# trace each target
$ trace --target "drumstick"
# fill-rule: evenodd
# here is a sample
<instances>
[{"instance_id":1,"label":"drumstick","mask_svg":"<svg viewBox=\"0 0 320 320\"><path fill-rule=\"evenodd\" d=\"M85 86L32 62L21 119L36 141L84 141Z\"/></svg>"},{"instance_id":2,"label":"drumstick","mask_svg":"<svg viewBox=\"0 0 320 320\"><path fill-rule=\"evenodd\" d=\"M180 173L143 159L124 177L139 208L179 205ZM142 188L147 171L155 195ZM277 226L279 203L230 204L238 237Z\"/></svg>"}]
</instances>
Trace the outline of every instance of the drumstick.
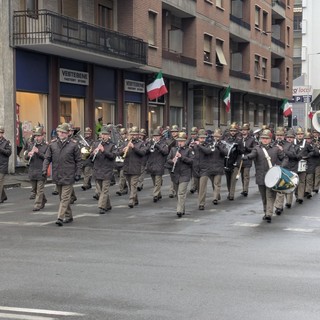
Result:
<instances>
[{"instance_id":1,"label":"drumstick","mask_svg":"<svg viewBox=\"0 0 320 320\"><path fill-rule=\"evenodd\" d=\"M238 172L236 176L236 180L238 180L240 176L242 166L243 162L243 159L241 159L239 168Z\"/></svg>"}]
</instances>

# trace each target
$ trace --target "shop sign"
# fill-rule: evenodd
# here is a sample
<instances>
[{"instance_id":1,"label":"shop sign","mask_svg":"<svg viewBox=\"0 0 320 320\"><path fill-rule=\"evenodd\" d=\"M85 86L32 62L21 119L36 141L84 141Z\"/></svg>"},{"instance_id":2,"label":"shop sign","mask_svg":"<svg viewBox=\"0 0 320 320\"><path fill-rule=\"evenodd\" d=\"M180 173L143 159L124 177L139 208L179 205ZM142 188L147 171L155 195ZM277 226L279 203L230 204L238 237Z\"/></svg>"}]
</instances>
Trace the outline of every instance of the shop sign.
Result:
<instances>
[{"instance_id":1,"label":"shop sign","mask_svg":"<svg viewBox=\"0 0 320 320\"><path fill-rule=\"evenodd\" d=\"M75 70L60 68L60 82L76 84L81 85L89 85L89 73Z\"/></svg>"},{"instance_id":2,"label":"shop sign","mask_svg":"<svg viewBox=\"0 0 320 320\"><path fill-rule=\"evenodd\" d=\"M143 82L126 79L124 81L124 85L125 91L136 92L140 93L144 93L145 91L145 83Z\"/></svg>"}]
</instances>

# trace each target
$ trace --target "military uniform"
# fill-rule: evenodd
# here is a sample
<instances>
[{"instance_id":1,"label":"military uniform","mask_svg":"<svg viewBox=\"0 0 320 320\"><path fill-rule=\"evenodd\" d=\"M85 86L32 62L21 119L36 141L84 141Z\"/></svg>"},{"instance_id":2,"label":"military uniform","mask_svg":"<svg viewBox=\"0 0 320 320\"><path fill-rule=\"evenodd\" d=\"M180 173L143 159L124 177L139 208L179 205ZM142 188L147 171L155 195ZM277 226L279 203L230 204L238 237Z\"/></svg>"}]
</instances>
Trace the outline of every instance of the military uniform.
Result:
<instances>
[{"instance_id":1,"label":"military uniform","mask_svg":"<svg viewBox=\"0 0 320 320\"><path fill-rule=\"evenodd\" d=\"M193 159L194 155L192 150L184 145L178 146L171 149L169 154L167 158L167 162L171 167L170 175L174 190L177 195L177 212L178 218L185 214L185 204L187 189L189 183L191 178ZM182 131L177 138L177 142L182 141L186 141L186 134Z\"/></svg>"},{"instance_id":2,"label":"military uniform","mask_svg":"<svg viewBox=\"0 0 320 320\"><path fill-rule=\"evenodd\" d=\"M60 204L58 214L58 218L56 222L57 226L62 226L64 221L66 223L73 221L72 211L70 205L74 182L80 180L81 168L82 164L80 150L77 144L70 139L66 134L69 132L69 128L68 124L63 124L58 126L57 130L60 135L59 139L51 143L48 148L46 153L42 172L45 177L49 165L52 161L52 178L54 183L56 183L58 189L60 200Z\"/></svg>"},{"instance_id":3,"label":"military uniform","mask_svg":"<svg viewBox=\"0 0 320 320\"><path fill-rule=\"evenodd\" d=\"M43 128L40 127L35 129L34 136L34 143L29 145L25 158L29 162L28 176L31 182L35 189L36 194L35 198L33 211L38 211L44 208L45 204L47 201L44 191L45 184L47 179L42 175L42 171L43 163L48 146L43 137Z\"/></svg>"},{"instance_id":4,"label":"military uniform","mask_svg":"<svg viewBox=\"0 0 320 320\"><path fill-rule=\"evenodd\" d=\"M110 140L110 132L107 127L103 127L101 130L102 139L101 142L97 142L93 145L93 149L91 157L94 157L93 175L97 184L99 185L100 193L98 205L100 212L98 213L103 214L112 209L110 199L109 190L111 182L113 175L114 161L116 156L117 148L115 144Z\"/></svg>"},{"instance_id":5,"label":"military uniform","mask_svg":"<svg viewBox=\"0 0 320 320\"><path fill-rule=\"evenodd\" d=\"M128 188L125 177L123 171L124 160L122 156L118 155L117 154L115 161L115 167L118 172L119 178L119 188L116 194L120 196L124 195L128 193ZM121 128L120 131L121 138L118 141L118 150L120 150L128 143L128 139L126 137L127 131L125 128Z\"/></svg>"},{"instance_id":6,"label":"military uniform","mask_svg":"<svg viewBox=\"0 0 320 320\"><path fill-rule=\"evenodd\" d=\"M12 148L9 140L5 139L3 135L5 131L4 127L0 127L0 203L2 203L7 200L7 196L4 189L4 184L5 176L8 172L8 168L9 158L12 152Z\"/></svg>"},{"instance_id":7,"label":"military uniform","mask_svg":"<svg viewBox=\"0 0 320 320\"><path fill-rule=\"evenodd\" d=\"M91 138L92 132L91 128L87 127L86 129L85 127L84 137L85 141L86 141L88 146L84 146L81 148L82 162L83 184L81 188L85 191L86 190L90 189L92 186L91 182L92 178L93 168L93 164L90 158L89 157L90 153L90 149L94 142L95 141ZM84 154L82 151L84 147Z\"/></svg>"}]
</instances>

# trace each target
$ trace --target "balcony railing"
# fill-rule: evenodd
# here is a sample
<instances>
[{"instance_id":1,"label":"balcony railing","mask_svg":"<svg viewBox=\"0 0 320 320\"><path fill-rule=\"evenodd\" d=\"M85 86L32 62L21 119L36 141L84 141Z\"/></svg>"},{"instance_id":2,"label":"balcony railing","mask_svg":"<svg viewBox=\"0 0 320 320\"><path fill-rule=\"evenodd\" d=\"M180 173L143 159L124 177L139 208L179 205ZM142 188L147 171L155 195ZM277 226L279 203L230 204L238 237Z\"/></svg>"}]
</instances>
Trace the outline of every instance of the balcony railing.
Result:
<instances>
[{"instance_id":1,"label":"balcony railing","mask_svg":"<svg viewBox=\"0 0 320 320\"><path fill-rule=\"evenodd\" d=\"M241 78L239 79L250 81L250 74L245 73L241 71L237 71L233 70L230 69L229 71L229 75L237 78Z\"/></svg>"},{"instance_id":2,"label":"balcony railing","mask_svg":"<svg viewBox=\"0 0 320 320\"><path fill-rule=\"evenodd\" d=\"M76 20L47 10L38 10L40 11L30 13L30 11L16 11L13 16L13 28L12 43L14 47L29 45L58 44L67 47L71 47L96 53L142 64L147 64L147 43L140 39L100 27L81 21Z\"/></svg>"},{"instance_id":3,"label":"balcony railing","mask_svg":"<svg viewBox=\"0 0 320 320\"><path fill-rule=\"evenodd\" d=\"M194 67L196 67L197 63L196 59L190 58L183 55L179 53L169 51L165 49L163 49L162 52L162 57L166 59L180 63Z\"/></svg>"},{"instance_id":4,"label":"balcony railing","mask_svg":"<svg viewBox=\"0 0 320 320\"><path fill-rule=\"evenodd\" d=\"M231 21L243 27L248 30L251 30L251 28L250 24L242 20L242 19L235 16L231 14L230 15L230 21Z\"/></svg>"},{"instance_id":5,"label":"balcony railing","mask_svg":"<svg viewBox=\"0 0 320 320\"><path fill-rule=\"evenodd\" d=\"M271 87L282 90L285 90L285 86L282 84L278 82L271 82Z\"/></svg>"},{"instance_id":6,"label":"balcony railing","mask_svg":"<svg viewBox=\"0 0 320 320\"><path fill-rule=\"evenodd\" d=\"M273 37L271 37L272 44L273 43L276 45L280 46L281 48L285 48L285 44L280 40Z\"/></svg>"}]
</instances>

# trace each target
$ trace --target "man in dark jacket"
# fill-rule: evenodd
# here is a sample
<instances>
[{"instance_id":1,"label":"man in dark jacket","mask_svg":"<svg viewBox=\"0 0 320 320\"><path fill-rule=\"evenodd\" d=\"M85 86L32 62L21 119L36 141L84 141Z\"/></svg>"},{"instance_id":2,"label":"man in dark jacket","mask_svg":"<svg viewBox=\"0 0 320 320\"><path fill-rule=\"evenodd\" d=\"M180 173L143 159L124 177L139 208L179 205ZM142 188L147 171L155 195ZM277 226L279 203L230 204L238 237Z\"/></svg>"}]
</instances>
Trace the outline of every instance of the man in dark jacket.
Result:
<instances>
[{"instance_id":1,"label":"man in dark jacket","mask_svg":"<svg viewBox=\"0 0 320 320\"><path fill-rule=\"evenodd\" d=\"M60 201L58 216L56 223L59 226L63 226L63 223L69 223L73 221L72 211L70 204L74 181L80 181L81 168L82 164L80 150L77 144L68 137L69 131L69 124L65 123L58 126L57 131L58 135L58 139L50 144L46 153L42 173L44 177L46 177L48 166L52 161L53 182L57 185Z\"/></svg>"},{"instance_id":2,"label":"man in dark jacket","mask_svg":"<svg viewBox=\"0 0 320 320\"><path fill-rule=\"evenodd\" d=\"M162 177L164 173L166 159L169 152L168 147L164 139L161 139L161 134L159 129L154 129L153 133L153 137L151 141L147 145L147 158L148 156L147 165L147 171L151 176L153 183L154 188L153 191L153 201L156 202L162 198L161 191L162 181Z\"/></svg>"},{"instance_id":3,"label":"man in dark jacket","mask_svg":"<svg viewBox=\"0 0 320 320\"><path fill-rule=\"evenodd\" d=\"M213 204L216 205L218 204L218 200L220 196L221 183L221 179L224 173L224 159L227 154L227 149L224 144L221 143L221 131L222 130L218 129L214 131L213 137L214 141L210 143L205 143L206 137L205 132L200 132L203 130L199 130L199 144L195 148L195 155L194 162L197 162L196 169L200 177L199 187L199 191L198 200L199 210L204 210L205 206L208 179L210 179L212 185L213 191Z\"/></svg>"},{"instance_id":4,"label":"man in dark jacket","mask_svg":"<svg viewBox=\"0 0 320 320\"><path fill-rule=\"evenodd\" d=\"M0 203L2 203L7 200L7 196L4 189L4 184L5 176L8 172L8 168L9 158L12 152L12 148L9 140L5 139L4 137L4 133L5 131L3 126L0 126L0 198Z\"/></svg>"},{"instance_id":5,"label":"man in dark jacket","mask_svg":"<svg viewBox=\"0 0 320 320\"><path fill-rule=\"evenodd\" d=\"M38 211L44 208L45 204L47 201L46 197L44 193L44 189L46 181L46 178L42 175L42 171L43 163L48 146L44 138L43 129L42 127L36 127L33 134L34 136L34 140L32 144L29 144L27 152L25 159L28 161L29 165L28 175L32 185L33 185L36 193L33 211Z\"/></svg>"},{"instance_id":6,"label":"man in dark jacket","mask_svg":"<svg viewBox=\"0 0 320 320\"><path fill-rule=\"evenodd\" d=\"M186 132L180 132L176 140L178 144L178 146L171 149L169 154L167 158L167 162L171 167L170 177L173 184L174 189L177 195L178 200L177 205L177 215L180 219L185 213L185 204L187 189L189 182L191 178L193 159L193 152L190 148L185 146L186 138Z\"/></svg>"},{"instance_id":7,"label":"man in dark jacket","mask_svg":"<svg viewBox=\"0 0 320 320\"><path fill-rule=\"evenodd\" d=\"M256 175L256 183L258 186L262 201L263 205L263 209L265 213L263 220L265 220L269 223L271 222L272 218L274 204L276 197L276 191L273 190L265 185L265 176L271 167L282 162L285 156L283 151L277 146L271 145L271 140L272 134L270 130L266 129L262 133L260 137L260 145L255 146L251 153L243 157L243 159L251 159L255 161Z\"/></svg>"},{"instance_id":8,"label":"man in dark jacket","mask_svg":"<svg viewBox=\"0 0 320 320\"><path fill-rule=\"evenodd\" d=\"M90 153L90 149L94 141L92 138L92 130L89 126L85 128L84 136L84 140L86 141L87 145L84 145L85 143L84 141L81 150L81 154L83 162L82 164L83 180L83 185L81 186L82 190L86 190L91 189L92 185L91 183L93 167L93 164L90 158L89 159Z\"/></svg>"},{"instance_id":9,"label":"man in dark jacket","mask_svg":"<svg viewBox=\"0 0 320 320\"><path fill-rule=\"evenodd\" d=\"M114 161L116 156L117 149L115 144L111 141L110 136L110 130L107 126L103 126L100 133L101 135L101 141L97 141L93 146L93 149L91 157L94 157L94 161L93 174L96 182L99 186L100 193L98 205L100 214L103 214L112 209L110 201L109 190L113 174Z\"/></svg>"},{"instance_id":10,"label":"man in dark jacket","mask_svg":"<svg viewBox=\"0 0 320 320\"><path fill-rule=\"evenodd\" d=\"M137 188L138 187L139 177L141 173L141 165L146 154L146 147L143 141L139 140L139 131L138 127L134 126L129 133L130 135L130 140L126 144L126 145L119 154L119 155L124 157L124 162L123 171L127 181L130 191L129 201L128 205L130 209L139 204L138 203Z\"/></svg>"}]
</instances>

